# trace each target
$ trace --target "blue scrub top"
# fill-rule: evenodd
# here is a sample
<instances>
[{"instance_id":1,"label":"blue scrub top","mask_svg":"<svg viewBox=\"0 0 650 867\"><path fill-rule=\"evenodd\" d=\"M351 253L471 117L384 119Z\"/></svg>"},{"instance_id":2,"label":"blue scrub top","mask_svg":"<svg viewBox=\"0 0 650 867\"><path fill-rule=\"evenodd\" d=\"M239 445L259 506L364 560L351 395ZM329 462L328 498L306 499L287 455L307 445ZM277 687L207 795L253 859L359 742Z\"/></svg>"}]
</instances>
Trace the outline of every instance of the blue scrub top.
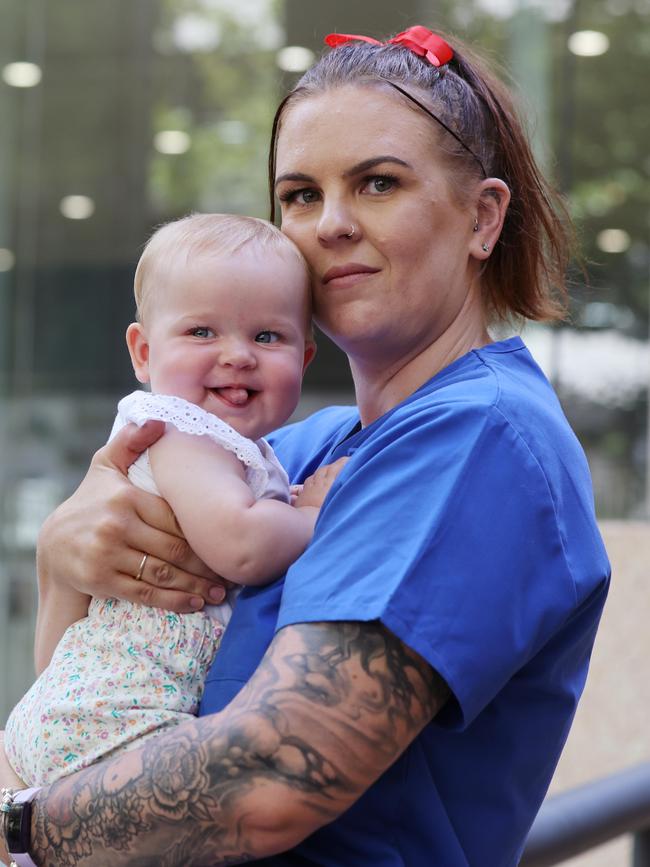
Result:
<instances>
[{"instance_id":1,"label":"blue scrub top","mask_svg":"<svg viewBox=\"0 0 650 867\"><path fill-rule=\"evenodd\" d=\"M278 628L304 622L379 620L432 665L451 687L453 698L398 760L346 813L287 853L257 862L276 867L477 867L508 867L517 864L527 833L544 796L566 738L586 676L588 662L609 581L609 564L595 521L590 478L586 460L550 386L518 337L470 352L444 369L406 400L364 429L355 431L359 416L354 408L331 408L276 433L270 440L293 482L300 482L322 464L347 454L351 457L323 504L312 543L281 582L243 590L206 684L201 714L222 710L252 674Z\"/></svg>"}]
</instances>

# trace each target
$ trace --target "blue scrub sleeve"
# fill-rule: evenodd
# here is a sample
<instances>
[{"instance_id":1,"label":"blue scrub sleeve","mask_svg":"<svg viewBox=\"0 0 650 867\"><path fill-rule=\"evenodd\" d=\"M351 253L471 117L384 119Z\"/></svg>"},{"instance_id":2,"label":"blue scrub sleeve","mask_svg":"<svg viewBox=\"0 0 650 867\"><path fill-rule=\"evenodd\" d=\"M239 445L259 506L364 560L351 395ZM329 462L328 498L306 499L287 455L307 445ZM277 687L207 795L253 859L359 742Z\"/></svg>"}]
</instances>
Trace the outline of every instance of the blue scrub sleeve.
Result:
<instances>
[{"instance_id":1,"label":"blue scrub sleeve","mask_svg":"<svg viewBox=\"0 0 650 867\"><path fill-rule=\"evenodd\" d=\"M497 408L450 405L396 416L355 451L333 487L321 511L312 544L287 574L278 628L301 622L379 620L428 662L446 679L456 700L444 718L453 729L468 725L513 676L560 628L579 602L564 548L566 529L559 518L547 475L525 441Z\"/></svg>"}]
</instances>

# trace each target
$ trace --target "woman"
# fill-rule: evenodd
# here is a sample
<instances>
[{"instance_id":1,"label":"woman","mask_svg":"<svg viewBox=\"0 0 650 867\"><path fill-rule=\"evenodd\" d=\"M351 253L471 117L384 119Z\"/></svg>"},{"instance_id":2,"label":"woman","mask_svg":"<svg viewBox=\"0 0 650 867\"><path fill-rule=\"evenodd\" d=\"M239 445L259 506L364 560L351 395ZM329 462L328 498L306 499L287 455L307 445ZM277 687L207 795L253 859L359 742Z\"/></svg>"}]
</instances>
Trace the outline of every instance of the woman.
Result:
<instances>
[{"instance_id":1,"label":"woman","mask_svg":"<svg viewBox=\"0 0 650 867\"><path fill-rule=\"evenodd\" d=\"M609 567L595 523L587 464L547 382L518 338L493 342L488 327L509 318L553 319L561 315L565 236L505 91L481 64L424 28L412 28L383 46L363 37L331 37L334 47L303 79L279 108L271 154L272 178L281 205L283 230L299 245L313 271L316 321L349 356L358 408L333 408L277 433L272 443L294 482L343 454L350 457L323 508L313 543L280 584L242 594L204 694L204 716L139 750L85 771L35 795L30 850L39 864L226 864L258 860L275 865L514 866L557 762L579 697L608 583ZM124 487L119 472L158 432L124 437L100 452L79 492L47 524L41 543L41 625L84 613L85 593L113 594L181 608L205 593L206 576L185 550L163 505ZM144 552L149 555L143 581L133 581ZM41 665L50 651L40 643Z\"/></svg>"}]
</instances>

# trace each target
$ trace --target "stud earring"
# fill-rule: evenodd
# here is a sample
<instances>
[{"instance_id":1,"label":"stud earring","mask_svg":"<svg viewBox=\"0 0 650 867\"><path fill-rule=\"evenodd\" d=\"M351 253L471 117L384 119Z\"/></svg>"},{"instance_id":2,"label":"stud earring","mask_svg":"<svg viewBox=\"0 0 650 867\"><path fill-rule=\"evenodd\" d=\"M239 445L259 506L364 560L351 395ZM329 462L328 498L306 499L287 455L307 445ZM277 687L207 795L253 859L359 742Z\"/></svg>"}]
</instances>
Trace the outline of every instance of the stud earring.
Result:
<instances>
[{"instance_id":1,"label":"stud earring","mask_svg":"<svg viewBox=\"0 0 650 867\"><path fill-rule=\"evenodd\" d=\"M479 230L479 226L477 218L475 218L474 222L473 231L476 232Z\"/></svg>"},{"instance_id":2,"label":"stud earring","mask_svg":"<svg viewBox=\"0 0 650 867\"><path fill-rule=\"evenodd\" d=\"M489 244L487 242L483 242L482 245L481 245L484 252L489 252L490 248Z\"/></svg>"}]
</instances>

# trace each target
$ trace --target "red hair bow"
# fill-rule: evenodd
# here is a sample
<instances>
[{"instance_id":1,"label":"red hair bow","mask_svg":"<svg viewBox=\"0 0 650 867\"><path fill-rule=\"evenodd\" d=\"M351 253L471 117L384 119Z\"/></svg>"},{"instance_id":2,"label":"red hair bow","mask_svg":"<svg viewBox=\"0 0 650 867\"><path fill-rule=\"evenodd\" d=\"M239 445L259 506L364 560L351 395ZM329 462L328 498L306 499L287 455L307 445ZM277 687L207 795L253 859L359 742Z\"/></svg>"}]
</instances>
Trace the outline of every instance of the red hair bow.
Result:
<instances>
[{"instance_id":1,"label":"red hair bow","mask_svg":"<svg viewBox=\"0 0 650 867\"><path fill-rule=\"evenodd\" d=\"M432 65L439 67L449 62L453 57L453 50L445 40L423 26L417 25L409 28L405 31L393 37L384 43L370 37L362 35L341 34L333 33L325 37L325 43L330 47L334 48L350 41L364 41L375 45L398 44L409 49L419 56L425 57Z\"/></svg>"}]
</instances>

